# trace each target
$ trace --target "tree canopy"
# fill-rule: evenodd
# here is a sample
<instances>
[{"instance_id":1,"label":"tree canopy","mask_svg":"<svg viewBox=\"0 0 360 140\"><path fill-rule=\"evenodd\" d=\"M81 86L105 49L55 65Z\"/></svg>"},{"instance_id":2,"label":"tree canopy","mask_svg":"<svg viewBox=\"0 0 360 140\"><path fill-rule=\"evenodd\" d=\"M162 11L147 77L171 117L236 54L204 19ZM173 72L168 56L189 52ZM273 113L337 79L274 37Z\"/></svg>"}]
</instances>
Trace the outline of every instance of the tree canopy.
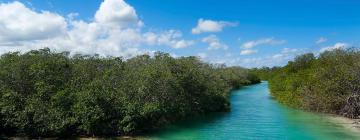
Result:
<instances>
[{"instance_id":1,"label":"tree canopy","mask_svg":"<svg viewBox=\"0 0 360 140\"><path fill-rule=\"evenodd\" d=\"M359 118L360 112L360 52L356 49L352 49L344 50L338 49L336 50L323 52L317 57L311 53L298 56L292 61L288 62L288 64L281 68L276 68L271 70L267 69L255 69L251 71L260 76L263 75L269 80L271 95L281 103L294 107L319 112L332 113L341 115L352 118Z\"/></svg>"},{"instance_id":2,"label":"tree canopy","mask_svg":"<svg viewBox=\"0 0 360 140\"><path fill-rule=\"evenodd\" d=\"M230 89L260 82L259 78L252 74L246 69L239 67L228 67L204 63L196 57L187 57L173 58L169 54L158 52L153 56L141 55L127 60L117 57L107 57L80 55L69 56L68 52L55 53L47 49L39 49L22 54L18 52L4 54L0 58L0 134L12 135L41 136L102 135L130 135L152 130L172 122L190 117L197 116L210 112L225 111L229 110L229 102L228 97Z\"/></svg>"}]
</instances>

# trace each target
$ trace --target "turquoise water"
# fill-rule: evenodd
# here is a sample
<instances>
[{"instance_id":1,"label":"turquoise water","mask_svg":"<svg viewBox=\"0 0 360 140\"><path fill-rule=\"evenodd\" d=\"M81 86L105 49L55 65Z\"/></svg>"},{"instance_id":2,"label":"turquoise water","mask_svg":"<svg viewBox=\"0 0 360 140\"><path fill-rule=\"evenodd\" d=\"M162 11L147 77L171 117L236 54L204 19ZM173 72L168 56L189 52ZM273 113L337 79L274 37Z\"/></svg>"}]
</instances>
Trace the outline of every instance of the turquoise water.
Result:
<instances>
[{"instance_id":1,"label":"turquoise water","mask_svg":"<svg viewBox=\"0 0 360 140\"><path fill-rule=\"evenodd\" d=\"M220 140L263 139L272 140L310 140L314 139L319 140L328 140L337 139L341 140L348 139L360 139L359 135L341 126L330 121L324 116L316 114L297 110L285 107L279 104L269 96L268 86L267 82L261 82L263 83L251 86L248 86L232 92L230 99L231 99L231 112L223 113L218 113L194 120L189 120L170 126L145 138L160 140Z\"/></svg>"}]
</instances>

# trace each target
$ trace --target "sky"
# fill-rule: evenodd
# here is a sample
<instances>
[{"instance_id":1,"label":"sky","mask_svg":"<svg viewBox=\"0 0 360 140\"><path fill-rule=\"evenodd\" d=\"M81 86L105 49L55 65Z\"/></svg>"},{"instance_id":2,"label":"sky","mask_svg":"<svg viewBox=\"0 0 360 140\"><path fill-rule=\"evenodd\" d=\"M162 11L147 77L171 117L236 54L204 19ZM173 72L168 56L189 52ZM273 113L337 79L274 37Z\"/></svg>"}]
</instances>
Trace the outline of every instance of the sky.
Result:
<instances>
[{"instance_id":1,"label":"sky","mask_svg":"<svg viewBox=\"0 0 360 140\"><path fill-rule=\"evenodd\" d=\"M47 47L55 51L69 51L73 54L79 53L86 54L99 54L103 56L121 56L125 58L129 58L142 54L152 54L157 51L169 53L174 57L189 56L198 56L201 60L211 63L221 63L231 66L241 66L250 68L268 66L282 66L297 55L310 52L317 54L331 49L343 49L360 46L360 0L303 0L299 1L279 0L162 0L37 0L0 0L0 54L16 51L24 52L35 49Z\"/></svg>"}]
</instances>

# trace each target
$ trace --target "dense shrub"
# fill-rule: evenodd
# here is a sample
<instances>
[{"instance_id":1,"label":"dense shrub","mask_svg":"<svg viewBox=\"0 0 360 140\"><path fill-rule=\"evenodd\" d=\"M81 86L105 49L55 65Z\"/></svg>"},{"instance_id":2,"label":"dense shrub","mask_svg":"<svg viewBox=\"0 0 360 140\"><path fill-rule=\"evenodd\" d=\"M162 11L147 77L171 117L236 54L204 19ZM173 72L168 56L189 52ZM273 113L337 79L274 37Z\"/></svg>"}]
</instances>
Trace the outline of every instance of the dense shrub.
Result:
<instances>
[{"instance_id":1,"label":"dense shrub","mask_svg":"<svg viewBox=\"0 0 360 140\"><path fill-rule=\"evenodd\" d=\"M69 56L68 52L58 53L52 52L48 49L40 49L21 54L16 52L2 55L0 59L0 133L11 135L44 136L99 135L130 135L154 129L177 120L200 115L210 112L225 111L229 109L229 102L227 97L231 88L259 82L258 78L250 73L245 69L238 67L227 68L223 66L213 65L201 62L195 57L172 58L168 54L157 53L152 57L145 55L138 56L125 61L121 58L77 55Z\"/></svg>"},{"instance_id":2,"label":"dense shrub","mask_svg":"<svg viewBox=\"0 0 360 140\"><path fill-rule=\"evenodd\" d=\"M336 50L323 52L317 58L312 54L306 54L296 57L294 61L290 61L287 65L282 68L267 72L270 76L269 80L271 93L273 97L282 103L290 106L313 111L340 114L352 118L359 118L360 112L360 52L355 49L349 49L347 50Z\"/></svg>"}]
</instances>

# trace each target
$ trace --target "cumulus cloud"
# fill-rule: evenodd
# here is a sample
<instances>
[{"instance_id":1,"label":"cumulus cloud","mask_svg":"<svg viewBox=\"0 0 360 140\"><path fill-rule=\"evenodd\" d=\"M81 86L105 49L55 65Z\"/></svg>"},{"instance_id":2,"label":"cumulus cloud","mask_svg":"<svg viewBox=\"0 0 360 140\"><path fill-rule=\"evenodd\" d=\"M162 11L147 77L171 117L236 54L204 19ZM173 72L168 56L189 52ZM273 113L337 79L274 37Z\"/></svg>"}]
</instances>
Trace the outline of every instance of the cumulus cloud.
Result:
<instances>
[{"instance_id":1,"label":"cumulus cloud","mask_svg":"<svg viewBox=\"0 0 360 140\"><path fill-rule=\"evenodd\" d=\"M228 46L227 45L222 43L219 38L215 35L210 35L208 36L203 38L201 41L205 43L208 43L209 47L208 46L208 50L215 50L222 49L227 50L228 48Z\"/></svg>"},{"instance_id":2,"label":"cumulus cloud","mask_svg":"<svg viewBox=\"0 0 360 140\"><path fill-rule=\"evenodd\" d=\"M258 52L257 50L245 49L247 50L241 50L240 55L249 55L254 54Z\"/></svg>"},{"instance_id":3,"label":"cumulus cloud","mask_svg":"<svg viewBox=\"0 0 360 140\"><path fill-rule=\"evenodd\" d=\"M241 48L245 49L249 49L253 48L257 46L266 45L280 45L286 43L286 41L284 40L276 40L273 38L265 38L263 39L262 39L246 42L243 44L242 44Z\"/></svg>"},{"instance_id":4,"label":"cumulus cloud","mask_svg":"<svg viewBox=\"0 0 360 140\"><path fill-rule=\"evenodd\" d=\"M293 59L295 55L287 55L279 53L279 54L268 55L264 55L257 57L251 57L241 56L234 54L215 54L216 53L209 55L208 53L205 58L199 57L204 61L213 63L218 64L225 64L229 66L241 66L249 68L260 67L266 66L270 67L274 66L278 66L286 64L289 60ZM299 53L301 52L296 52Z\"/></svg>"},{"instance_id":5,"label":"cumulus cloud","mask_svg":"<svg viewBox=\"0 0 360 140\"><path fill-rule=\"evenodd\" d=\"M320 49L320 52L331 51L331 50L340 49L345 49L349 47L349 44L340 42L336 43L334 45L326 47Z\"/></svg>"},{"instance_id":6,"label":"cumulus cloud","mask_svg":"<svg viewBox=\"0 0 360 140\"><path fill-rule=\"evenodd\" d=\"M16 2L0 4L0 42L4 43L5 42L10 43L16 41L39 40L58 36L63 35L66 31L67 24L64 18L56 13L52 13L47 11L43 11L39 13L31 10L23 5L22 3L15 1Z\"/></svg>"},{"instance_id":7,"label":"cumulus cloud","mask_svg":"<svg viewBox=\"0 0 360 140\"><path fill-rule=\"evenodd\" d=\"M281 51L281 52L275 54L264 56L254 58L250 58L240 59L236 63L246 67L256 67L269 66L267 67L279 66L284 65L289 61L293 59L298 55L306 52L307 51L303 49L287 48L283 48Z\"/></svg>"},{"instance_id":8,"label":"cumulus cloud","mask_svg":"<svg viewBox=\"0 0 360 140\"><path fill-rule=\"evenodd\" d=\"M260 67L266 66L269 67L277 66L281 65L285 65L291 58L284 57L279 55L276 55L272 56L267 56L252 58L239 59L238 62L241 65L249 68Z\"/></svg>"},{"instance_id":9,"label":"cumulus cloud","mask_svg":"<svg viewBox=\"0 0 360 140\"><path fill-rule=\"evenodd\" d=\"M199 19L196 27L192 29L192 33L194 34L198 34L210 32L220 32L226 27L233 27L238 25L239 24L235 22L219 21L209 20Z\"/></svg>"},{"instance_id":10,"label":"cumulus cloud","mask_svg":"<svg viewBox=\"0 0 360 140\"><path fill-rule=\"evenodd\" d=\"M178 39L182 37L182 33L180 31L174 30L170 30L165 32L164 32L159 35L157 41L159 45L164 45L169 46L176 49L183 48L185 48L194 44L194 41L189 41L182 39Z\"/></svg>"},{"instance_id":11,"label":"cumulus cloud","mask_svg":"<svg viewBox=\"0 0 360 140\"><path fill-rule=\"evenodd\" d=\"M328 39L323 37L321 37L314 43L319 44L327 42Z\"/></svg>"},{"instance_id":12,"label":"cumulus cloud","mask_svg":"<svg viewBox=\"0 0 360 140\"><path fill-rule=\"evenodd\" d=\"M229 66L241 66L249 68L260 67L266 66L270 67L277 66L285 65L288 61L293 60L295 56L307 52L307 50L305 49L285 48L284 48L276 54L262 55L258 57L254 57L240 56L238 54L230 52L223 54L215 53L210 55L208 54L203 60L207 62L222 64L225 64Z\"/></svg>"},{"instance_id":13,"label":"cumulus cloud","mask_svg":"<svg viewBox=\"0 0 360 140\"><path fill-rule=\"evenodd\" d=\"M37 12L28 8L23 4L19 2L5 3L0 5L0 53L4 53L10 51L25 51L47 47L59 51L70 51L73 53L79 53L94 54L130 57L139 54L144 53L149 50L140 49L139 45L159 45L168 46L174 48L185 48L195 43L192 41L182 39L182 35L180 31L173 30L158 32L143 32L143 23L138 17L134 8L122 0L104 0L94 15L94 20L90 21L76 20L75 18L77 14L69 14L66 19L60 15L46 11Z\"/></svg>"},{"instance_id":14,"label":"cumulus cloud","mask_svg":"<svg viewBox=\"0 0 360 140\"><path fill-rule=\"evenodd\" d=\"M195 42L191 40L187 40L181 39L182 35L182 34L180 31L176 30L168 30L157 34L152 32L148 32L144 34L145 42L151 45L160 45L169 46L176 49L185 48L190 46L194 44Z\"/></svg>"},{"instance_id":15,"label":"cumulus cloud","mask_svg":"<svg viewBox=\"0 0 360 140\"><path fill-rule=\"evenodd\" d=\"M121 0L105 0L100 6L100 7L97 12L96 11L95 18L96 22L113 26L121 27L131 25L135 25L142 26L143 22L139 20L135 10L132 6L128 5L125 1Z\"/></svg>"}]
</instances>

